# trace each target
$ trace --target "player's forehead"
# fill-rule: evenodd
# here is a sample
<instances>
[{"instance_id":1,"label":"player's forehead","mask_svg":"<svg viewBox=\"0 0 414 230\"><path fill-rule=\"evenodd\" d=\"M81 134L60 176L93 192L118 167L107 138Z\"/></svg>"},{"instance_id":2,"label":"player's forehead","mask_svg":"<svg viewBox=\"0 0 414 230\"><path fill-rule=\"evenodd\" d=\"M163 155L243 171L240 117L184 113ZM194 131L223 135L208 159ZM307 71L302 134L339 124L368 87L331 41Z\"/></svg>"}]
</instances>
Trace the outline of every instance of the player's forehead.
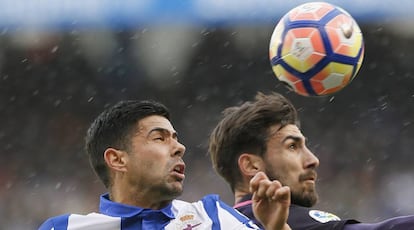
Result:
<instances>
[{"instance_id":1,"label":"player's forehead","mask_svg":"<svg viewBox=\"0 0 414 230\"><path fill-rule=\"evenodd\" d=\"M270 139L283 140L287 137L292 136L290 137L295 137L296 139L300 139L305 140L305 136L302 133L300 129L297 125L292 124L288 124L284 126L279 125L275 125L270 128L270 133L269 137Z\"/></svg>"},{"instance_id":2,"label":"player's forehead","mask_svg":"<svg viewBox=\"0 0 414 230\"><path fill-rule=\"evenodd\" d=\"M138 122L138 134L145 135L147 135L152 132L165 132L176 133L176 132L173 126L170 121L166 118L162 116L158 115L152 115L146 117L142 119Z\"/></svg>"}]
</instances>

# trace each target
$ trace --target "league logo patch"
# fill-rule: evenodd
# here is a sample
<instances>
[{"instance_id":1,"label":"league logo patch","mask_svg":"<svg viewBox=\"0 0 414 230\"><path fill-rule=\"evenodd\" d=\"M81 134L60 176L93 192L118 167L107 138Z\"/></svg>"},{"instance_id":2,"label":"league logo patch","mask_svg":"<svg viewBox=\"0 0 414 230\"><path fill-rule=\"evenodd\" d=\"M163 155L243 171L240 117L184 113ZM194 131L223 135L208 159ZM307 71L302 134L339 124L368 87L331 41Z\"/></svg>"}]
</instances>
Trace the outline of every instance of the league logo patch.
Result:
<instances>
[{"instance_id":1,"label":"league logo patch","mask_svg":"<svg viewBox=\"0 0 414 230\"><path fill-rule=\"evenodd\" d=\"M309 216L313 218L315 220L321 223L326 223L330 221L339 221L340 219L339 217L333 214L327 212L316 210L310 210L309 212Z\"/></svg>"}]
</instances>

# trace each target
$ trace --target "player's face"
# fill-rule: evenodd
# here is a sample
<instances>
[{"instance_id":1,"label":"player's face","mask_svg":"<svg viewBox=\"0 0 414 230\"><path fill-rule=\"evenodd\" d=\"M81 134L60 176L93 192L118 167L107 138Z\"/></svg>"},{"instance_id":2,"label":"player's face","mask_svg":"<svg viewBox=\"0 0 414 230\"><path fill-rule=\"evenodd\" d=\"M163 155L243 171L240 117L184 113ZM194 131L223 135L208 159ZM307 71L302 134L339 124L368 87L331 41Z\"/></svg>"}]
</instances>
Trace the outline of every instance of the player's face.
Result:
<instances>
[{"instance_id":1,"label":"player's face","mask_svg":"<svg viewBox=\"0 0 414 230\"><path fill-rule=\"evenodd\" d=\"M178 141L177 134L169 120L161 116L155 115L144 118L138 122L138 131L132 136L131 141L132 145L129 152L128 169L128 184L141 193L146 194L150 194L154 199L165 200L170 200L175 198L181 194L183 190L183 183L185 176L185 165L182 159L185 151L185 146Z\"/></svg>"},{"instance_id":2,"label":"player's face","mask_svg":"<svg viewBox=\"0 0 414 230\"><path fill-rule=\"evenodd\" d=\"M315 188L315 183L317 176L315 169L319 166L319 159L306 147L305 138L299 129L296 125L289 124L279 130L280 125L276 125L272 127L267 144L267 151L264 157L266 170L265 171L269 178L279 180L282 184L290 187L292 195L292 203L303 206L310 207L314 205L318 198Z\"/></svg>"}]
</instances>

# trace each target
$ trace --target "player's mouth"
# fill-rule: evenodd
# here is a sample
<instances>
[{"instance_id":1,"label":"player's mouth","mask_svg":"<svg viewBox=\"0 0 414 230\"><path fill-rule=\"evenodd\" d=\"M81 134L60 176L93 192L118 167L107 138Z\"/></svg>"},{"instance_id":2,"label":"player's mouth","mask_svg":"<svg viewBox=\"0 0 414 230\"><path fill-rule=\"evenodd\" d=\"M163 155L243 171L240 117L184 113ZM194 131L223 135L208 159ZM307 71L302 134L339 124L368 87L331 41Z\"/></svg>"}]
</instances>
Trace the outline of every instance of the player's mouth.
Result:
<instances>
[{"instance_id":1,"label":"player's mouth","mask_svg":"<svg viewBox=\"0 0 414 230\"><path fill-rule=\"evenodd\" d=\"M173 168L172 172L175 178L176 177L179 181L183 181L185 178L185 164L183 163L178 163L180 164L176 164Z\"/></svg>"},{"instance_id":2,"label":"player's mouth","mask_svg":"<svg viewBox=\"0 0 414 230\"><path fill-rule=\"evenodd\" d=\"M317 173L314 171L310 171L312 172L305 173L300 175L299 177L299 181L304 182L315 184L317 177Z\"/></svg>"}]
</instances>

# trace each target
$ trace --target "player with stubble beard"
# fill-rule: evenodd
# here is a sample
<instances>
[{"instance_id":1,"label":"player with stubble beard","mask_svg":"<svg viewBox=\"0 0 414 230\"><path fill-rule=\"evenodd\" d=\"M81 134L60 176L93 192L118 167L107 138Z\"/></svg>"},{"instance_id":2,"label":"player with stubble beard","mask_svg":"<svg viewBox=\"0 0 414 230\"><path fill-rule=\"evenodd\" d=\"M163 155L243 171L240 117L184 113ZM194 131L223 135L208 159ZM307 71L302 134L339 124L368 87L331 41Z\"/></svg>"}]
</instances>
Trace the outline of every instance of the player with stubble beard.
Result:
<instances>
[{"instance_id":1,"label":"player with stubble beard","mask_svg":"<svg viewBox=\"0 0 414 230\"><path fill-rule=\"evenodd\" d=\"M275 93L268 94L258 93L254 101L248 101L238 106L225 109L221 120L212 132L210 137L209 150L214 169L228 182L234 194L235 200L235 208L250 218L255 219L252 209L252 196L249 190L249 182L251 178L268 176L270 180L278 180L282 186L290 186L291 196L291 205L289 211L288 224L294 230L323 230L327 229L340 230L370 230L401 229L405 230L414 229L414 216L397 217L377 223L367 224L351 219L342 220L335 215L327 212L312 209L318 200L318 196L315 186L317 175L316 169L319 165L319 159L307 148L306 138L301 131L297 111L291 102L282 95Z\"/></svg>"}]
</instances>

